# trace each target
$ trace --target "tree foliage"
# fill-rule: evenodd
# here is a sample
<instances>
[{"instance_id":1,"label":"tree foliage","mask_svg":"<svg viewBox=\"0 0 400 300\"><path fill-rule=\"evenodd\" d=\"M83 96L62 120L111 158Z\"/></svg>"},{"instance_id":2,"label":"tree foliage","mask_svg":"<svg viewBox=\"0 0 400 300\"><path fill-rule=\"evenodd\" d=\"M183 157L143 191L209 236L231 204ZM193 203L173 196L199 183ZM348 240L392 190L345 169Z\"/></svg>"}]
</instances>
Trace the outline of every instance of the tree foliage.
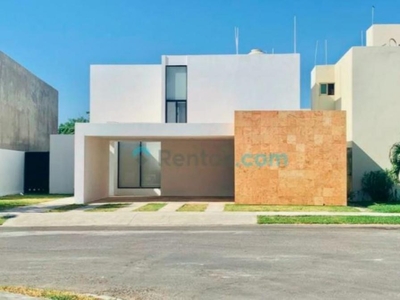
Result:
<instances>
[{"instance_id":1,"label":"tree foliage","mask_svg":"<svg viewBox=\"0 0 400 300\"><path fill-rule=\"evenodd\" d=\"M372 201L377 202L386 202L391 200L392 196L392 190L394 183L392 178L387 170L383 171L384 170L372 171L364 174L362 181L362 191L369 195Z\"/></svg>"},{"instance_id":2,"label":"tree foliage","mask_svg":"<svg viewBox=\"0 0 400 300\"><path fill-rule=\"evenodd\" d=\"M389 158L392 165L391 176L395 179L397 183L399 179L400 165L400 143L396 143L390 148Z\"/></svg>"},{"instance_id":3,"label":"tree foliage","mask_svg":"<svg viewBox=\"0 0 400 300\"><path fill-rule=\"evenodd\" d=\"M88 118L82 117L78 117L80 118L76 118L70 119L66 122L59 125L58 133L61 134L74 134L75 132L75 124L78 123L87 123L89 122Z\"/></svg>"}]
</instances>

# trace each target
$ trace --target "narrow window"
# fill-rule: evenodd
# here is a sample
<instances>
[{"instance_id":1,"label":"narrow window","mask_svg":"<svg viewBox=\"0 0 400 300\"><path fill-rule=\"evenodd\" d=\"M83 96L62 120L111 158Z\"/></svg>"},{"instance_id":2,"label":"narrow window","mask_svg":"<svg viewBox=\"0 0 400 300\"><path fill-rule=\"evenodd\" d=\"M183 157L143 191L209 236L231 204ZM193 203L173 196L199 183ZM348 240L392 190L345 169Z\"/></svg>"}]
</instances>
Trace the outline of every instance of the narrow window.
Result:
<instances>
[{"instance_id":1,"label":"narrow window","mask_svg":"<svg viewBox=\"0 0 400 300\"><path fill-rule=\"evenodd\" d=\"M166 69L166 123L187 123L187 66L167 66Z\"/></svg>"},{"instance_id":2,"label":"narrow window","mask_svg":"<svg viewBox=\"0 0 400 300\"><path fill-rule=\"evenodd\" d=\"M327 84L320 84L320 94L322 95L326 95L327 93Z\"/></svg>"},{"instance_id":3,"label":"narrow window","mask_svg":"<svg viewBox=\"0 0 400 300\"><path fill-rule=\"evenodd\" d=\"M334 83L330 83L329 85L328 83L328 95L335 95L335 85Z\"/></svg>"}]
</instances>

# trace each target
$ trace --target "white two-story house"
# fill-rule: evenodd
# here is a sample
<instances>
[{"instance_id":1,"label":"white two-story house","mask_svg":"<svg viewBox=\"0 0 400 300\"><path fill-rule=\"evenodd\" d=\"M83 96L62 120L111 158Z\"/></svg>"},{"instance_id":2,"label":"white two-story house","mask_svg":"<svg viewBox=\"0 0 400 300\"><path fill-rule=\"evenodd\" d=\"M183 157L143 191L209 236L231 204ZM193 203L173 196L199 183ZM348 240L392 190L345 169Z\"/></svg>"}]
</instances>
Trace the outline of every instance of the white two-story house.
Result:
<instances>
[{"instance_id":1,"label":"white two-story house","mask_svg":"<svg viewBox=\"0 0 400 300\"><path fill-rule=\"evenodd\" d=\"M75 164L74 177L76 203L85 203L112 196L156 195L173 196L234 197L234 112L250 110L300 110L300 59L298 54L265 54L257 49L246 55L204 55L162 56L160 65L92 65L90 69L90 123L77 124L75 136Z\"/></svg>"}]
</instances>

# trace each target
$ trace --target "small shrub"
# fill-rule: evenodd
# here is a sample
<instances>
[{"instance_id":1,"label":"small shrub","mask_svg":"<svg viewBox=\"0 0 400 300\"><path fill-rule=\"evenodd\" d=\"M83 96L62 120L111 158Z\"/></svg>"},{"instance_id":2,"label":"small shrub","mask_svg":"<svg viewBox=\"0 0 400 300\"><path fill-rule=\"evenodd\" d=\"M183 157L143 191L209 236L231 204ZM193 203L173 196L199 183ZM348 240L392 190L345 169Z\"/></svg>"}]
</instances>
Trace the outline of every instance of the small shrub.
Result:
<instances>
[{"instance_id":1,"label":"small shrub","mask_svg":"<svg viewBox=\"0 0 400 300\"><path fill-rule=\"evenodd\" d=\"M384 202L389 201L392 195L392 189L394 185L393 180L388 171L374 171L365 173L362 179L362 191L369 195L372 201L377 202Z\"/></svg>"}]
</instances>

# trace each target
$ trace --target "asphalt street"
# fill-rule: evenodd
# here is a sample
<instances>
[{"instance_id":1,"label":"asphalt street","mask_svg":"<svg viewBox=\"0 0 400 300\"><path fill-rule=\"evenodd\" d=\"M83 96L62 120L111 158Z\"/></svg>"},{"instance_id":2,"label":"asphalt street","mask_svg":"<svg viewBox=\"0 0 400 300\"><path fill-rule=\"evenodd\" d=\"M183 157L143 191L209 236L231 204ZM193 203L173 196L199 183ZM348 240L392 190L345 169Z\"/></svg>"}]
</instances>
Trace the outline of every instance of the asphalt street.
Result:
<instances>
[{"instance_id":1,"label":"asphalt street","mask_svg":"<svg viewBox=\"0 0 400 300\"><path fill-rule=\"evenodd\" d=\"M0 228L0 285L23 285L45 288L64 289L79 292L117 296L123 299L400 299L400 228L378 227L279 226L239 226L235 227L116 228L53 228L49 229L9 228Z\"/></svg>"}]
</instances>

